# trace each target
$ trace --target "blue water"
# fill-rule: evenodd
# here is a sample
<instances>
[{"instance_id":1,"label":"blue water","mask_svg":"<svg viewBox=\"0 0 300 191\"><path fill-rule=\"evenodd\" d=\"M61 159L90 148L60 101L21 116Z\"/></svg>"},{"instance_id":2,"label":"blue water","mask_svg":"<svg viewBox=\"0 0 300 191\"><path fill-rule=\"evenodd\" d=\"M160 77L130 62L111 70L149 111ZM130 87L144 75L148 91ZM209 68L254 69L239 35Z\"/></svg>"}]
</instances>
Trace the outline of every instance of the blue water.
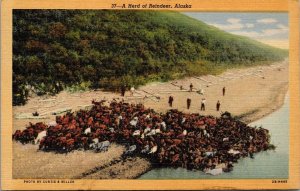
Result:
<instances>
[{"instance_id":1,"label":"blue water","mask_svg":"<svg viewBox=\"0 0 300 191\"><path fill-rule=\"evenodd\" d=\"M233 179L231 178L240 179L248 179L255 178L253 179L264 178L271 178L269 179L278 178L283 179L288 178L289 170L288 172L289 164L288 165L289 157L289 96L286 96L284 104L280 109L265 117L257 121L250 124L250 125L255 126L261 126L269 130L271 137L271 143L276 146L276 151L266 151L258 153L254 156L256 159L247 158L243 158L238 161L239 162L234 164L234 168L232 172L226 173L216 176L209 175L204 173L200 171L192 171L181 168L173 169L175 168L166 168L154 169L146 173L139 178L142 179Z\"/></svg>"}]
</instances>

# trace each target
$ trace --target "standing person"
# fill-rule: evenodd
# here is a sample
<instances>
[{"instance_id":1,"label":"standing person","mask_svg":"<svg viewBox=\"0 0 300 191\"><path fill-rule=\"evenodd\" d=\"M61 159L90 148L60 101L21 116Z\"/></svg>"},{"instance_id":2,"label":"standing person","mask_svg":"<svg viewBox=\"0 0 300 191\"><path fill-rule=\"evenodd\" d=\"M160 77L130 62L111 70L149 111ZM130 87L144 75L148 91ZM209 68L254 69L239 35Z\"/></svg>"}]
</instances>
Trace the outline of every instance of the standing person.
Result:
<instances>
[{"instance_id":1,"label":"standing person","mask_svg":"<svg viewBox=\"0 0 300 191\"><path fill-rule=\"evenodd\" d=\"M56 83L55 84L55 92L58 93L63 90L63 89L60 83L58 82Z\"/></svg>"},{"instance_id":2,"label":"standing person","mask_svg":"<svg viewBox=\"0 0 300 191\"><path fill-rule=\"evenodd\" d=\"M225 96L225 94L226 88L224 86L222 90L223 96Z\"/></svg>"},{"instance_id":3,"label":"standing person","mask_svg":"<svg viewBox=\"0 0 300 191\"><path fill-rule=\"evenodd\" d=\"M174 100L173 96L169 96L169 101L168 102L170 107L172 107L173 100Z\"/></svg>"},{"instance_id":4,"label":"standing person","mask_svg":"<svg viewBox=\"0 0 300 191\"><path fill-rule=\"evenodd\" d=\"M190 87L190 92L194 91L193 90L193 84L191 82Z\"/></svg>"},{"instance_id":5,"label":"standing person","mask_svg":"<svg viewBox=\"0 0 300 191\"><path fill-rule=\"evenodd\" d=\"M204 98L202 98L201 105L201 111L205 111L205 105L206 99Z\"/></svg>"},{"instance_id":6,"label":"standing person","mask_svg":"<svg viewBox=\"0 0 300 191\"><path fill-rule=\"evenodd\" d=\"M135 91L135 89L133 85L130 90L131 94L132 97Z\"/></svg>"},{"instance_id":7,"label":"standing person","mask_svg":"<svg viewBox=\"0 0 300 191\"><path fill-rule=\"evenodd\" d=\"M220 101L218 99L216 106L216 110L219 111L220 107Z\"/></svg>"},{"instance_id":8,"label":"standing person","mask_svg":"<svg viewBox=\"0 0 300 191\"><path fill-rule=\"evenodd\" d=\"M121 87L121 95L124 97L125 96L126 88L124 85Z\"/></svg>"},{"instance_id":9,"label":"standing person","mask_svg":"<svg viewBox=\"0 0 300 191\"><path fill-rule=\"evenodd\" d=\"M189 97L187 100L187 109L189 109L191 104L191 99Z\"/></svg>"}]
</instances>

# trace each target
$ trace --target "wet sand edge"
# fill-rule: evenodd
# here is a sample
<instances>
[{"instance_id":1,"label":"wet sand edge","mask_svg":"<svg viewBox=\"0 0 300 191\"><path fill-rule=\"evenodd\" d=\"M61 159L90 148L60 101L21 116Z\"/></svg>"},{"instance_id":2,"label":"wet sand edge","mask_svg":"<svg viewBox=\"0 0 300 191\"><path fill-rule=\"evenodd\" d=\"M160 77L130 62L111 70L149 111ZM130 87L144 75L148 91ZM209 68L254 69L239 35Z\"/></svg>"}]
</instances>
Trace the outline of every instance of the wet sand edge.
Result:
<instances>
[{"instance_id":1,"label":"wet sand edge","mask_svg":"<svg viewBox=\"0 0 300 191\"><path fill-rule=\"evenodd\" d=\"M275 94L271 99L270 97L270 102L259 108L254 109L245 113L241 114L237 116L236 117L243 122L248 124L261 119L267 116L281 108L283 106L285 98L288 92L288 83L282 85L277 89L278 93L279 94Z\"/></svg>"}]
</instances>

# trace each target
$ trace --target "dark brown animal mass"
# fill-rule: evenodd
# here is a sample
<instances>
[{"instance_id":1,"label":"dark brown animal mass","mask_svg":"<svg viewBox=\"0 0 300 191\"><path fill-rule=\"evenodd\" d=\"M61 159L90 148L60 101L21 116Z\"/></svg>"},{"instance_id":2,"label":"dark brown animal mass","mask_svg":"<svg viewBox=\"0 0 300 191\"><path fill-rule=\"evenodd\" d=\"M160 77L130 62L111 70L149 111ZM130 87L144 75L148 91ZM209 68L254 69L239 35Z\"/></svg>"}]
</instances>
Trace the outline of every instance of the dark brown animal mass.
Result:
<instances>
[{"instance_id":1,"label":"dark brown animal mass","mask_svg":"<svg viewBox=\"0 0 300 191\"><path fill-rule=\"evenodd\" d=\"M47 131L46 136L42 138L39 144L39 149L45 151L51 151L64 153L79 149L94 149L95 144L105 142L106 146L108 141L128 146L128 150L124 154L132 156L140 156L148 158L155 165L160 166L183 167L189 169L197 169L205 171L221 167L224 171L228 171L232 170L232 163L237 161L239 158L248 156L252 157L254 153L275 148L270 143L270 138L268 130L262 128L251 127L246 124L235 119L227 112L223 114L219 119L211 116L202 116L197 113L189 114L184 113L177 110L169 110L166 114L157 113L153 110L145 107L141 104L136 105L123 102L112 101L108 106L104 104L104 101L93 101L93 106L91 110L80 110L75 113L67 113L65 116L56 116L56 125L48 126L42 123L30 124L24 131L17 130L13 135L13 139L24 144L32 142L37 138L39 133L45 130Z\"/></svg>"}]
</instances>

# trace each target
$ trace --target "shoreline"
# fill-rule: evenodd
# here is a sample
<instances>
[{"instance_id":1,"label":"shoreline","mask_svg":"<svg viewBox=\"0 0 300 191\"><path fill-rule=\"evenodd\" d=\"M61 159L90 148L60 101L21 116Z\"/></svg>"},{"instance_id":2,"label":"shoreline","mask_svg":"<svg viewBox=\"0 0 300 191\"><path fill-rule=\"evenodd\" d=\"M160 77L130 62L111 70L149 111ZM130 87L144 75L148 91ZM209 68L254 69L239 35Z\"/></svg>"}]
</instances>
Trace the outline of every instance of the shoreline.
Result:
<instances>
[{"instance_id":1,"label":"shoreline","mask_svg":"<svg viewBox=\"0 0 300 191\"><path fill-rule=\"evenodd\" d=\"M248 114L243 114L240 116L237 116L242 122L249 124L253 122L257 121L269 115L278 110L284 105L284 101L286 96L288 93L288 86L284 86L277 95L274 96L274 100L276 100L275 104L276 102L275 108L270 108L267 110L258 110ZM152 167L151 164L150 164L149 168L138 174L132 179L137 179L148 172L156 168L154 167ZM148 160L147 162L150 163L150 162ZM241 116L243 115L243 117L241 117Z\"/></svg>"},{"instance_id":2,"label":"shoreline","mask_svg":"<svg viewBox=\"0 0 300 191\"><path fill-rule=\"evenodd\" d=\"M238 119L245 123L249 124L256 121L261 119L280 109L283 106L285 98L288 93L288 84L286 85L281 87L278 94L274 95L272 101L264 106L261 107L246 113L236 116ZM275 102L275 106L274 104Z\"/></svg>"},{"instance_id":3,"label":"shoreline","mask_svg":"<svg viewBox=\"0 0 300 191\"><path fill-rule=\"evenodd\" d=\"M238 119L242 121L243 122L249 124L262 119L266 117L280 109L281 109L284 104L285 99L288 94L288 87L282 87L281 91L276 95L274 96L274 100L278 101L274 109L269 108L269 110L265 110L265 112L262 111L264 110L258 110L252 113L246 114L241 118ZM156 168L157 167L150 167L150 168L138 175L134 178L136 179L140 178L143 174L145 174L150 171ZM173 168L171 167L166 167L169 168ZM174 169L176 169L175 167Z\"/></svg>"},{"instance_id":4,"label":"shoreline","mask_svg":"<svg viewBox=\"0 0 300 191\"><path fill-rule=\"evenodd\" d=\"M170 109L176 109L186 112L198 112L202 115L211 115L218 116L221 114L213 109L215 100L220 99L223 107L247 124L262 118L271 113L279 109L283 104L288 88L288 63L281 63L269 66L262 66L244 69L232 69L218 76L202 76L203 81L195 78L187 78L164 83L154 83L148 84L137 89L133 96L129 96L129 91L124 98L118 94L114 93L99 91L75 92L77 93L62 92L58 95L49 97L32 97L26 105L13 107L13 111L15 115L22 113L31 113L37 110L41 113L53 111L62 108L72 108L72 111L79 110L81 105L81 107L89 105L92 99L105 99L110 100L114 99L124 100L133 103L142 103L146 106L154 109L159 112L164 112ZM131 161L118 161L125 148L118 145L111 146L108 152L100 153L95 153L80 151L75 151L65 156L52 153L48 153L36 152L38 146L34 145L25 146L17 143L13 145L14 166L13 171L14 178L38 178L36 172L31 169L32 162L28 164L28 160L35 158L35 166L43 168L45 160L52 164L46 166L51 169L49 173L45 174L45 178L79 178L100 179L119 178L123 179L130 178L137 178L152 169L150 162L144 159L133 158ZM35 123L40 121L47 122L54 120L55 116L48 114L46 119L14 119L13 124L13 131L24 128L31 121ZM200 95L194 92L179 91L179 88L171 84L175 82L187 88L192 81L195 88L205 88L205 95ZM204 97L207 97L207 111L201 113L199 103L193 106L194 100L199 100ZM77 158L91 158L86 161L81 161L82 168L75 171ZM174 107L169 109L167 99L169 95L175 96ZM186 97L191 97L193 101L191 110L187 110L185 104ZM224 85L227 89L226 96L222 97L220 91ZM158 103L155 98L144 92L149 92L155 96L160 96ZM262 95L257 95L257 91L264 87L264 91L258 92ZM70 164L64 167L62 161ZM264 79L256 75L262 75L266 78ZM149 96L145 99L139 99L144 96ZM245 104L240 108L240 102ZM56 156L58 160L51 160ZM109 153L115 153L111 157ZM279 76L283 80L278 80ZM80 176L85 173L88 175ZM67 172L60 172L63 170Z\"/></svg>"}]
</instances>

